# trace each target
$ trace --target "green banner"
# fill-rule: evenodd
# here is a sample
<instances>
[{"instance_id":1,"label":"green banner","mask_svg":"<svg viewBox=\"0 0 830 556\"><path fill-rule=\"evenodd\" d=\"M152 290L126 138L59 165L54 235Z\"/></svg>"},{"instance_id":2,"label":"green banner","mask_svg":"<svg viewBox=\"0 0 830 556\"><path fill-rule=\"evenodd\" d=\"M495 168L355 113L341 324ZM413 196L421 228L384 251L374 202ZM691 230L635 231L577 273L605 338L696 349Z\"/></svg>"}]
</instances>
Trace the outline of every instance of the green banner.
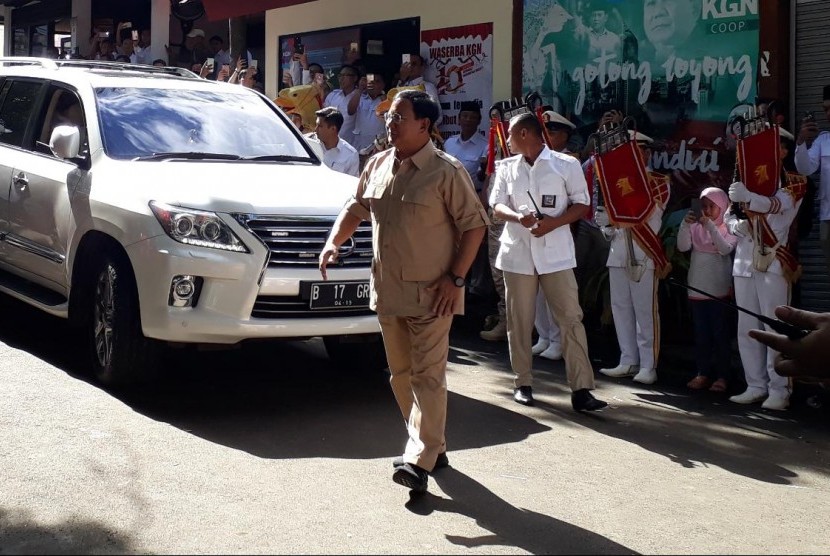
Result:
<instances>
[{"instance_id":1,"label":"green banner","mask_svg":"<svg viewBox=\"0 0 830 556\"><path fill-rule=\"evenodd\" d=\"M583 138L596 129L596 123L607 110L616 109L635 119L639 130L663 142L665 149L653 156L654 169L712 172L725 176L731 169L722 168L719 159L724 154L727 119L755 102L759 44L759 0L524 0L523 92L539 92L544 102L576 123Z\"/></svg>"}]
</instances>

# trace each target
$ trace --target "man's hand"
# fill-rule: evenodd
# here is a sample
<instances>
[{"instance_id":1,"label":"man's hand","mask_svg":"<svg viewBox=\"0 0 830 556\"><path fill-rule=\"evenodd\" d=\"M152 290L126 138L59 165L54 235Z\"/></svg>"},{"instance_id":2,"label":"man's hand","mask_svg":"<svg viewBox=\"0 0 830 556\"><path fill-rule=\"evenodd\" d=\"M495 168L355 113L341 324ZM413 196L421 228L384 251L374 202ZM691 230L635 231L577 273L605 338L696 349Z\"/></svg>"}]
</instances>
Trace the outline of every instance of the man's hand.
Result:
<instances>
[{"instance_id":1,"label":"man's hand","mask_svg":"<svg viewBox=\"0 0 830 556\"><path fill-rule=\"evenodd\" d=\"M456 286L448 275L445 274L431 285L424 288L429 292L434 292L434 300L432 310L438 316L452 316L461 301L465 288Z\"/></svg>"},{"instance_id":2,"label":"man's hand","mask_svg":"<svg viewBox=\"0 0 830 556\"><path fill-rule=\"evenodd\" d=\"M399 73L400 82L405 83L409 79L411 72L411 65L408 63L403 63L400 68Z\"/></svg>"},{"instance_id":3,"label":"man's hand","mask_svg":"<svg viewBox=\"0 0 830 556\"><path fill-rule=\"evenodd\" d=\"M523 227L528 228L533 228L537 223L538 225L539 220L533 213L529 213L520 216L519 222Z\"/></svg>"},{"instance_id":4,"label":"man's hand","mask_svg":"<svg viewBox=\"0 0 830 556\"><path fill-rule=\"evenodd\" d=\"M338 254L338 247L332 243L327 242L320 254L318 260L318 266L322 276L323 280L327 280L327 272L326 270L329 263L336 262Z\"/></svg>"},{"instance_id":5,"label":"man's hand","mask_svg":"<svg viewBox=\"0 0 830 556\"><path fill-rule=\"evenodd\" d=\"M751 198L751 192L748 190L743 182L738 181L731 184L728 192L730 201L739 203L744 202L750 202Z\"/></svg>"},{"instance_id":6,"label":"man's hand","mask_svg":"<svg viewBox=\"0 0 830 556\"><path fill-rule=\"evenodd\" d=\"M368 84L367 78L364 76L359 79L357 87L358 87L359 93L361 95L362 95L366 92Z\"/></svg>"},{"instance_id":7,"label":"man's hand","mask_svg":"<svg viewBox=\"0 0 830 556\"><path fill-rule=\"evenodd\" d=\"M551 216L547 216L538 220L538 225L531 229L531 234L536 238L542 237L559 227L559 219Z\"/></svg>"},{"instance_id":8,"label":"man's hand","mask_svg":"<svg viewBox=\"0 0 830 556\"><path fill-rule=\"evenodd\" d=\"M783 335L772 332L753 330L749 332L750 337L779 352L775 359L774 368L779 375L797 377L830 379L830 322L830 313L818 313L800 310L785 306L778 306L774 314L781 320L806 330L813 330L801 340L792 340Z\"/></svg>"},{"instance_id":9,"label":"man's hand","mask_svg":"<svg viewBox=\"0 0 830 556\"><path fill-rule=\"evenodd\" d=\"M813 118L803 118L797 139L797 144L801 144L805 142L810 143L817 137L819 130L817 123Z\"/></svg>"}]
</instances>

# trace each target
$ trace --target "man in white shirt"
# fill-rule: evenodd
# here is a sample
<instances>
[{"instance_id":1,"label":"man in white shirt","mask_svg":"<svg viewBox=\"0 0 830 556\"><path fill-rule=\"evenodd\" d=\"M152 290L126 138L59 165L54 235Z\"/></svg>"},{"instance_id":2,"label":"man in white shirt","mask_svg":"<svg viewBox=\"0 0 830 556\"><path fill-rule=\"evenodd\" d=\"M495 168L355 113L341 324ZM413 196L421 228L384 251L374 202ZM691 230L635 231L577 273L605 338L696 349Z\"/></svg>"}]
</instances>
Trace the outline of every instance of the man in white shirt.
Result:
<instances>
[{"instance_id":1,"label":"man in white shirt","mask_svg":"<svg viewBox=\"0 0 830 556\"><path fill-rule=\"evenodd\" d=\"M803 120L796 143L795 156L795 164L799 173L809 176L820 169L820 180L817 198L820 204L820 241L828 271L830 275L830 132L820 132L814 118L808 117ZM823 97L822 108L826 117L830 119L830 84L823 88Z\"/></svg>"},{"instance_id":2,"label":"man in white shirt","mask_svg":"<svg viewBox=\"0 0 830 556\"><path fill-rule=\"evenodd\" d=\"M400 78L398 86L412 86L423 85L427 94L439 105L439 117L435 124L436 128L440 127L442 120L441 106L437 88L433 83L425 80L423 76L426 69L426 60L419 54L409 54L409 63L403 63L400 69Z\"/></svg>"},{"instance_id":3,"label":"man in white shirt","mask_svg":"<svg viewBox=\"0 0 830 556\"><path fill-rule=\"evenodd\" d=\"M451 136L445 141L444 150L462 163L470 176L484 206L488 205L487 200L483 191L483 181L479 179L479 171L482 160L486 160L488 143L478 130L482 117L479 105L474 102L462 102L459 110L458 119L461 130L459 134Z\"/></svg>"},{"instance_id":4,"label":"man in white shirt","mask_svg":"<svg viewBox=\"0 0 830 556\"><path fill-rule=\"evenodd\" d=\"M370 146L378 135L386 133L386 126L383 120L376 115L376 108L386 98L385 91L385 82L382 75L375 73L370 73L360 79L358 86L359 94L351 97L348 104L348 113L356 119L351 143L359 153Z\"/></svg>"},{"instance_id":5,"label":"man in white shirt","mask_svg":"<svg viewBox=\"0 0 830 556\"><path fill-rule=\"evenodd\" d=\"M511 365L515 374L514 401L524 405L533 405L531 343L537 292L540 285L560 329L568 383L572 391L572 406L575 411L594 411L603 409L608 403L596 399L589 391L594 388L594 375L588 356L587 342L573 269L576 264L574 246L569 224L581 218L588 209L589 199L587 187L579 161L571 156L552 151L545 145L542 126L535 114L526 113L515 117L510 121L509 140L513 151L520 154L509 158L499 165L490 199L495 215L506 222L496 263L503 272L506 286L507 324ZM535 213L534 200L540 209Z\"/></svg>"},{"instance_id":6,"label":"man in white shirt","mask_svg":"<svg viewBox=\"0 0 830 556\"><path fill-rule=\"evenodd\" d=\"M340 131L340 137L351 144L354 140L355 116L349 114L348 109L349 102L353 96L359 96L360 92L357 88L357 84L359 80L359 71L354 67L350 65L342 66L338 75L338 81L340 88L334 90L326 96L323 105L325 107L334 107L339 111L343 118L343 122Z\"/></svg>"},{"instance_id":7,"label":"man in white shirt","mask_svg":"<svg viewBox=\"0 0 830 556\"><path fill-rule=\"evenodd\" d=\"M342 114L334 107L326 107L316 112L316 139L323 147L323 161L325 165L336 171L355 176L359 176L359 158L356 150L339 136L344 119Z\"/></svg>"}]
</instances>

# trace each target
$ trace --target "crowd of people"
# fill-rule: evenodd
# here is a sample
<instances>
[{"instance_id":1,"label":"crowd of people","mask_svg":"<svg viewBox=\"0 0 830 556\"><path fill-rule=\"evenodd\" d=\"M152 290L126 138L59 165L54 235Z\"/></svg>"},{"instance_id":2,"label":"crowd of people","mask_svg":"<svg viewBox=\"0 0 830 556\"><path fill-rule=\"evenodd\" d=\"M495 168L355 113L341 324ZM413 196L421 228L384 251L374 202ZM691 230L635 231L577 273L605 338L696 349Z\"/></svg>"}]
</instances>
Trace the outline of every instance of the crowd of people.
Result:
<instances>
[{"instance_id":1,"label":"crowd of people","mask_svg":"<svg viewBox=\"0 0 830 556\"><path fill-rule=\"evenodd\" d=\"M358 134L342 135L343 117L335 104L356 107L366 100L386 125L379 135L388 147L358 164L359 183L354 197L339 216L319 260L322 274L337 257L338 249L363 219L373 221L372 308L378 312L392 378L392 386L410 436L404 454L393 462L393 481L417 491L426 490L430 472L449 464L445 437L448 336L453 315L463 311L464 291L477 280L470 273L482 244L488 244L491 277L498 295L498 313L481 335L485 340L507 341L514 378L513 399L522 405L533 405L533 356L545 353L552 359L563 358L574 411L598 411L609 405L592 394L595 385L575 276L580 266L576 246L580 242L603 244L610 285L611 309L620 351L619 365L598 370L609 377L631 377L642 384L656 383L660 342L657 282L668 277L670 266L660 248L647 245L641 238L659 233L670 192L669 179L647 169L654 210L636 226L619 225L599 199L594 155L582 160L566 150L575 125L547 106L541 117L530 111L512 118L506 131L512 156L497 160L488 176L487 143L478 130L482 112L475 103L461 106L461 133L445 142L441 151L433 140L440 108L424 88L404 90L378 102L384 92L358 85L365 75L348 65L330 105L318 112L317 133L329 151ZM817 135L814 123L804 121L797 138L781 127L778 132L782 171L773 195L761 195L737 180L727 190L706 186L683 220L678 233L678 250L690 253L687 292L693 318L697 360L688 388L723 393L734 389L730 372L726 306L733 302L748 312L739 312L737 335L746 388L728 399L739 404L759 403L769 411L788 408L793 376L829 377L821 357L828 348L820 344L830 333L830 317L789 308L791 286L800 269L788 246L790 232L808 186L804 174L815 172L830 134ZM643 133L627 131L643 162L649 160L654 141ZM775 318L804 330L798 337L782 335L767 324ZM613 110L599 124L606 130L621 125L624 115ZM320 129L335 114L335 131ZM825 96L825 110L830 114L830 86ZM348 150L353 169L357 149ZM538 329L538 341L533 344L533 327ZM338 170L335 156L327 164ZM587 249L587 256L596 257L596 249Z\"/></svg>"}]
</instances>

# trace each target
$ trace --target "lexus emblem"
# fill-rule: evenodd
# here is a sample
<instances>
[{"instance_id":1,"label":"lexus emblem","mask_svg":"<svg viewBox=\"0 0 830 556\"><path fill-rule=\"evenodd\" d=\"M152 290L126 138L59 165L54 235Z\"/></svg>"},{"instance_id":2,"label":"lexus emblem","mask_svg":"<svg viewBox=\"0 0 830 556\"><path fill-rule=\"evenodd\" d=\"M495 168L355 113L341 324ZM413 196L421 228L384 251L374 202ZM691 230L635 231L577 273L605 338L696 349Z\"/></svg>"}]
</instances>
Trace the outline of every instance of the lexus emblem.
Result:
<instances>
[{"instance_id":1,"label":"lexus emblem","mask_svg":"<svg viewBox=\"0 0 830 556\"><path fill-rule=\"evenodd\" d=\"M349 237L338 249L338 258L344 258L350 256L355 250L356 246L355 241L353 237Z\"/></svg>"}]
</instances>

